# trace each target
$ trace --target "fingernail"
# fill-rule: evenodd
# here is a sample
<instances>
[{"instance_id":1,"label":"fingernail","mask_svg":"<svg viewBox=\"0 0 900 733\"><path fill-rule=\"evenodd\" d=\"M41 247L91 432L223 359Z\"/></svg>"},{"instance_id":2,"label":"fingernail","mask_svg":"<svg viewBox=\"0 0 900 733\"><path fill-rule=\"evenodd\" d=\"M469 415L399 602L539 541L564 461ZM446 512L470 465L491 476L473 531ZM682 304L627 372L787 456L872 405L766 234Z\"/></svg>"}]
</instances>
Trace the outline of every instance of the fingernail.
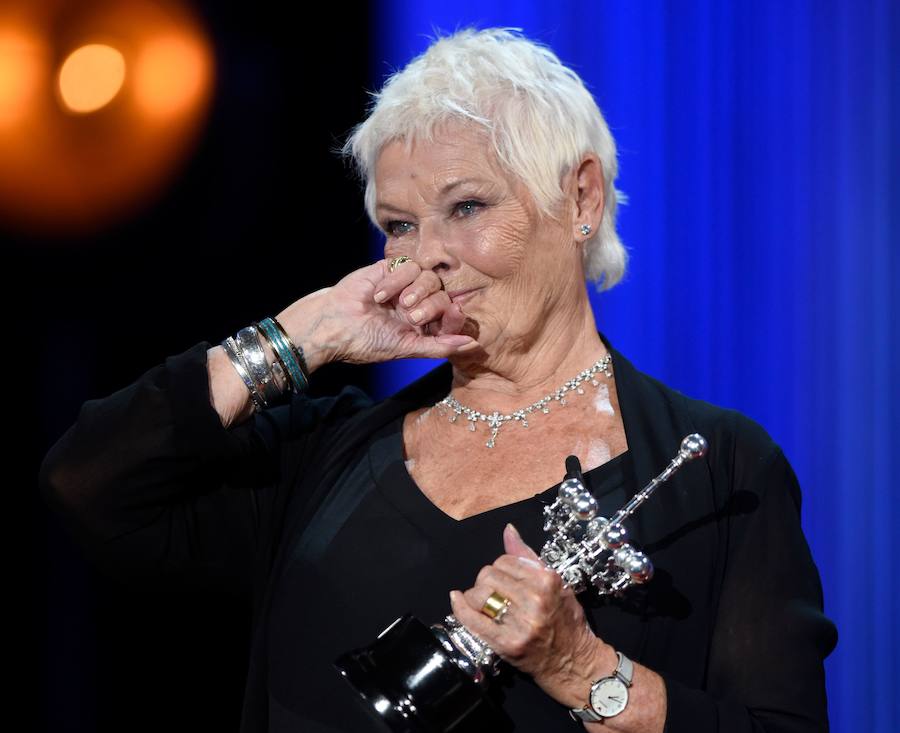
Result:
<instances>
[{"instance_id":1,"label":"fingernail","mask_svg":"<svg viewBox=\"0 0 900 733\"><path fill-rule=\"evenodd\" d=\"M506 527L511 530L515 537L520 538L522 538L521 537L518 531L512 523L507 523Z\"/></svg>"},{"instance_id":2,"label":"fingernail","mask_svg":"<svg viewBox=\"0 0 900 733\"><path fill-rule=\"evenodd\" d=\"M377 292L374 297L374 300L379 303L380 303L385 300L387 296L385 291L381 291Z\"/></svg>"},{"instance_id":3,"label":"fingernail","mask_svg":"<svg viewBox=\"0 0 900 733\"><path fill-rule=\"evenodd\" d=\"M423 310L419 309L411 312L411 320L414 322L418 322L423 318L424 314Z\"/></svg>"},{"instance_id":4,"label":"fingernail","mask_svg":"<svg viewBox=\"0 0 900 733\"><path fill-rule=\"evenodd\" d=\"M403 300L403 304L407 306L408 306L415 302L416 298L416 294L410 294L406 296L405 296Z\"/></svg>"},{"instance_id":5,"label":"fingernail","mask_svg":"<svg viewBox=\"0 0 900 733\"><path fill-rule=\"evenodd\" d=\"M457 349L458 352L465 351L470 351L479 348L479 345L477 341L471 341L465 344L464 344Z\"/></svg>"}]
</instances>

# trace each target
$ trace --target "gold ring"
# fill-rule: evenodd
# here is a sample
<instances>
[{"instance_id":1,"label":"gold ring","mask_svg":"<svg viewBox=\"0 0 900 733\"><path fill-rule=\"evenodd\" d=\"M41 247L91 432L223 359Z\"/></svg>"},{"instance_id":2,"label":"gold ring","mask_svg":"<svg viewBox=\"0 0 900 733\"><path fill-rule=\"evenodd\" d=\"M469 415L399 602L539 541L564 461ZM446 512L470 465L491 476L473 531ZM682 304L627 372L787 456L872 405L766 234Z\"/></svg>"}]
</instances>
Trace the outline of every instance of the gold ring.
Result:
<instances>
[{"instance_id":1,"label":"gold ring","mask_svg":"<svg viewBox=\"0 0 900 733\"><path fill-rule=\"evenodd\" d=\"M407 256L397 256L399 257L392 258L389 263L389 272L393 272L396 268L398 266L403 263L411 260L411 258Z\"/></svg>"},{"instance_id":2,"label":"gold ring","mask_svg":"<svg viewBox=\"0 0 900 733\"><path fill-rule=\"evenodd\" d=\"M481 608L481 612L489 617L497 623L501 623L503 617L508 611L510 604L510 599L495 591L488 597Z\"/></svg>"}]
</instances>

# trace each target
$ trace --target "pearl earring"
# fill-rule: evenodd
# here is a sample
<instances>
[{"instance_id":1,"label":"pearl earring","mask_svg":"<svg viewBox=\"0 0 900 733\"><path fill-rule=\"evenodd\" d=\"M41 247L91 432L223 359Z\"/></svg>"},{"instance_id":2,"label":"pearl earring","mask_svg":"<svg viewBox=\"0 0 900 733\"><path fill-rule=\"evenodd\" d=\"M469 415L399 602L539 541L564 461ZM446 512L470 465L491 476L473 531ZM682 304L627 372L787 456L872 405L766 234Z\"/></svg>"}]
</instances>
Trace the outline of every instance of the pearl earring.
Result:
<instances>
[{"instance_id":1,"label":"pearl earring","mask_svg":"<svg viewBox=\"0 0 900 733\"><path fill-rule=\"evenodd\" d=\"M586 236L590 234L592 230L592 229L591 225L587 224L582 224L581 227L581 234Z\"/></svg>"}]
</instances>

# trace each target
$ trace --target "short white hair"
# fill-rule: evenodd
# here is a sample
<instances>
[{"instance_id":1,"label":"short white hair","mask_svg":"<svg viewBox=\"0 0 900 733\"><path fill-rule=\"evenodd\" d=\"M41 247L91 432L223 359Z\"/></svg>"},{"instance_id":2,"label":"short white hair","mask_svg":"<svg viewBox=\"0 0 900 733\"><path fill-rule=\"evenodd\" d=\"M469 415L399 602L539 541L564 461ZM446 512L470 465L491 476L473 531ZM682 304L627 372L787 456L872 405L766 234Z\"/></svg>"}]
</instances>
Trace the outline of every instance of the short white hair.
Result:
<instances>
[{"instance_id":1,"label":"short white hair","mask_svg":"<svg viewBox=\"0 0 900 733\"><path fill-rule=\"evenodd\" d=\"M497 160L529 189L541 214L549 217L563 198L562 178L590 151L598 155L604 178L604 210L598 231L585 243L583 261L586 279L595 282L598 291L609 289L623 278L628 255L616 232L617 199L623 196L614 186L618 171L615 142L599 107L579 76L561 62L550 48L527 38L516 28L466 29L437 37L425 52L388 78L380 92L373 93L366 120L355 127L340 151L353 160L365 185L365 208L376 227L374 167L382 148L391 141L402 140L410 147L414 139L434 140L435 127L454 121L473 123L487 130Z\"/></svg>"}]
</instances>

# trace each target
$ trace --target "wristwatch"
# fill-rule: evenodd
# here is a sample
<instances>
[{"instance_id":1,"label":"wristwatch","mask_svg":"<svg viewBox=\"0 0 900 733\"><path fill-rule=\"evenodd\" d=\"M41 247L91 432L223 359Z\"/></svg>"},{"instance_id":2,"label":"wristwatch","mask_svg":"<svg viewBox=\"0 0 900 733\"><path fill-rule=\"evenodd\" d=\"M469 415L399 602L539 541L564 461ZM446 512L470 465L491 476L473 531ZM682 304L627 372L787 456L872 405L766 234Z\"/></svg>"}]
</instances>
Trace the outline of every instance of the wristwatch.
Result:
<instances>
[{"instance_id":1,"label":"wristwatch","mask_svg":"<svg viewBox=\"0 0 900 733\"><path fill-rule=\"evenodd\" d=\"M620 652L617 652L618 663L613 673L594 682L589 692L589 704L582 708L570 709L570 715L576 720L597 722L619 714L625 709L628 701L628 691L632 684L633 668L633 662Z\"/></svg>"}]
</instances>

